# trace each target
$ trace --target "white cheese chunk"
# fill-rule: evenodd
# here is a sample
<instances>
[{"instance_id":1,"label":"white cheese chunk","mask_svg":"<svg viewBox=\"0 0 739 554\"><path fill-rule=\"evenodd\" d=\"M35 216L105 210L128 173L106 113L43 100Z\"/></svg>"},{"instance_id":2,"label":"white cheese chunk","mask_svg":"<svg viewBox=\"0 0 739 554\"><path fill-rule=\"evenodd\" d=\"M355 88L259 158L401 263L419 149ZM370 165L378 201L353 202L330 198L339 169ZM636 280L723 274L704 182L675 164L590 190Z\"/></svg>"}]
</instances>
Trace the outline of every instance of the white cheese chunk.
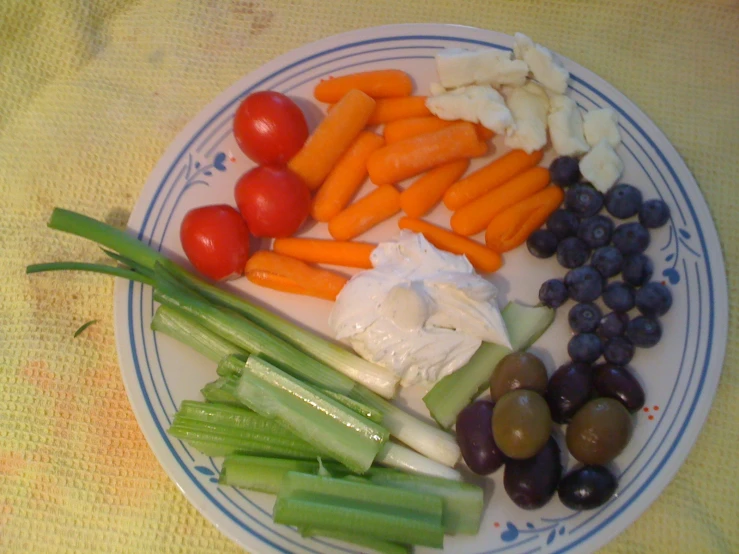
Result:
<instances>
[{"instance_id":1,"label":"white cheese chunk","mask_svg":"<svg viewBox=\"0 0 739 554\"><path fill-rule=\"evenodd\" d=\"M624 168L624 165L622 160L606 140L604 139L591 149L580 161L579 166L582 176L588 181L593 184L595 188L604 193L619 180Z\"/></svg>"},{"instance_id":2,"label":"white cheese chunk","mask_svg":"<svg viewBox=\"0 0 739 554\"><path fill-rule=\"evenodd\" d=\"M527 36L521 33L514 34L514 43L513 50L515 59L523 60L528 65L533 77L546 88L558 94L564 94L568 85L569 73L559 61L555 60L552 54L547 48L535 43Z\"/></svg>"},{"instance_id":3,"label":"white cheese chunk","mask_svg":"<svg viewBox=\"0 0 739 554\"><path fill-rule=\"evenodd\" d=\"M504 140L505 145L513 149L520 149L530 154L535 151L542 149L547 143L547 115L549 108L549 99L544 89L532 81L530 81L521 87L507 87L503 89L506 103L514 118L515 127L510 128Z\"/></svg>"},{"instance_id":4,"label":"white cheese chunk","mask_svg":"<svg viewBox=\"0 0 739 554\"><path fill-rule=\"evenodd\" d=\"M585 139L583 131L583 120L575 101L563 94L550 98L550 109L548 120L550 136L553 148L558 155L577 156L584 154L589 150L589 146Z\"/></svg>"},{"instance_id":5,"label":"white cheese chunk","mask_svg":"<svg viewBox=\"0 0 739 554\"><path fill-rule=\"evenodd\" d=\"M447 89L443 87L440 83L432 82L434 83L430 83L429 88L429 92L430 96L437 96L441 94L447 93Z\"/></svg>"},{"instance_id":6,"label":"white cheese chunk","mask_svg":"<svg viewBox=\"0 0 739 554\"><path fill-rule=\"evenodd\" d=\"M463 120L481 124L496 133L503 134L514 125L513 117L502 96L494 89L489 86L481 85L475 85L466 87L461 87L436 96L427 97L426 105L430 111L441 119L450 120Z\"/></svg>"},{"instance_id":7,"label":"white cheese chunk","mask_svg":"<svg viewBox=\"0 0 739 554\"><path fill-rule=\"evenodd\" d=\"M519 86L523 85L529 72L529 66L522 60L512 60L508 53L492 48L482 48L474 51L457 48L448 48L438 52L436 56L437 71L442 85L446 88L453 88L475 84L488 84L497 88L504 85Z\"/></svg>"},{"instance_id":8,"label":"white cheese chunk","mask_svg":"<svg viewBox=\"0 0 739 554\"><path fill-rule=\"evenodd\" d=\"M615 111L609 108L589 110L583 117L583 125L585 138L590 145L594 146L604 139L615 149L620 143L621 137L618 128L618 117Z\"/></svg>"}]
</instances>

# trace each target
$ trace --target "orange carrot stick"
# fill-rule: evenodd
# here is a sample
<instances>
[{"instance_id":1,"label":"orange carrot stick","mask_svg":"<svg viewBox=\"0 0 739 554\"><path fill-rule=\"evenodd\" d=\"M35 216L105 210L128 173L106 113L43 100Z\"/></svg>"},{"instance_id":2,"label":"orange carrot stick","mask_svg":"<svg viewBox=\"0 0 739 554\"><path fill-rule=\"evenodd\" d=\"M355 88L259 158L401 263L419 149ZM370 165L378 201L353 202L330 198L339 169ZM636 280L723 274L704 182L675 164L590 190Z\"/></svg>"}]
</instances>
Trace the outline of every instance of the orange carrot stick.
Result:
<instances>
[{"instance_id":1,"label":"orange carrot stick","mask_svg":"<svg viewBox=\"0 0 739 554\"><path fill-rule=\"evenodd\" d=\"M384 125L383 134L386 144L390 144L425 133L436 131L454 124L457 121L451 120L444 120L434 116L421 116L391 121ZM486 141L490 139L494 136L493 132L478 123L474 125L480 141Z\"/></svg>"},{"instance_id":2,"label":"orange carrot stick","mask_svg":"<svg viewBox=\"0 0 739 554\"><path fill-rule=\"evenodd\" d=\"M345 95L325 117L297 154L288 162L288 167L302 178L311 190L318 188L343 154L366 125L368 120L374 109L375 101L364 93L357 90L352 90Z\"/></svg>"},{"instance_id":3,"label":"orange carrot stick","mask_svg":"<svg viewBox=\"0 0 739 554\"><path fill-rule=\"evenodd\" d=\"M562 202L564 194L561 188L557 186L550 186L523 200L511 206L494 218L487 228L485 239L488 247L500 253L508 251L520 245L536 230L546 221L550 214L558 208Z\"/></svg>"},{"instance_id":4,"label":"orange carrot stick","mask_svg":"<svg viewBox=\"0 0 739 554\"><path fill-rule=\"evenodd\" d=\"M400 194L393 186L383 186L378 188L348 207L330 220L328 226L329 233L335 240L350 240L383 221L391 217L400 211Z\"/></svg>"},{"instance_id":5,"label":"orange carrot stick","mask_svg":"<svg viewBox=\"0 0 739 554\"><path fill-rule=\"evenodd\" d=\"M468 122L459 122L437 131L416 136L384 147L374 152L368 160L368 170L371 180L379 185L396 183L419 174L433 167L464 158L480 155L481 145L486 148L485 143L479 142L473 125Z\"/></svg>"},{"instance_id":6,"label":"orange carrot stick","mask_svg":"<svg viewBox=\"0 0 739 554\"><path fill-rule=\"evenodd\" d=\"M274 252L301 260L305 262L320 263L367 269L372 268L370 256L376 245L367 243L303 238L279 238L274 240L272 248Z\"/></svg>"},{"instance_id":7,"label":"orange carrot stick","mask_svg":"<svg viewBox=\"0 0 739 554\"><path fill-rule=\"evenodd\" d=\"M381 98L404 97L409 96L413 89L413 83L409 75L403 71L393 69L356 73L323 80L314 88L314 96L319 102L332 103L337 102L352 89L360 90L372 98Z\"/></svg>"},{"instance_id":8,"label":"orange carrot stick","mask_svg":"<svg viewBox=\"0 0 739 554\"><path fill-rule=\"evenodd\" d=\"M478 270L484 272L494 272L502 266L502 258L498 253L470 239L419 219L404 217L398 223L400 228L423 234L426 239L437 248L459 255L465 255L472 265Z\"/></svg>"},{"instance_id":9,"label":"orange carrot stick","mask_svg":"<svg viewBox=\"0 0 739 554\"><path fill-rule=\"evenodd\" d=\"M259 251L251 256L247 262L245 270L246 277L252 282L261 286L287 292L317 297L333 301L347 282L347 278L327 270L313 267L299 260L286 256L267 251Z\"/></svg>"},{"instance_id":10,"label":"orange carrot stick","mask_svg":"<svg viewBox=\"0 0 739 554\"><path fill-rule=\"evenodd\" d=\"M545 168L539 167L532 167L509 181L467 204L454 212L450 222L452 229L459 234L467 236L472 235L484 230L497 215L518 202L533 195L548 185L550 181L549 171Z\"/></svg>"},{"instance_id":11,"label":"orange carrot stick","mask_svg":"<svg viewBox=\"0 0 739 554\"><path fill-rule=\"evenodd\" d=\"M444 195L444 205L454 212L466 204L508 181L525 170L538 164L543 156L541 151L528 154L520 150L513 150L473 173L450 187Z\"/></svg>"},{"instance_id":12,"label":"orange carrot stick","mask_svg":"<svg viewBox=\"0 0 739 554\"><path fill-rule=\"evenodd\" d=\"M378 99L374 110L368 122L368 125L382 124L397 120L415 117L428 116L432 114L425 104L426 97L422 96L409 96L400 98L390 98Z\"/></svg>"},{"instance_id":13,"label":"orange carrot stick","mask_svg":"<svg viewBox=\"0 0 739 554\"><path fill-rule=\"evenodd\" d=\"M311 215L316 221L327 222L347 206L367 176L367 161L370 155L384 144L383 138L376 134L368 131L362 131L357 137L349 148L338 161L316 193L311 209Z\"/></svg>"},{"instance_id":14,"label":"orange carrot stick","mask_svg":"<svg viewBox=\"0 0 739 554\"><path fill-rule=\"evenodd\" d=\"M481 141L486 141L491 139L495 136L494 132L478 122L476 125L476 130Z\"/></svg>"},{"instance_id":15,"label":"orange carrot stick","mask_svg":"<svg viewBox=\"0 0 739 554\"><path fill-rule=\"evenodd\" d=\"M415 181L411 186L401 193L400 202L403 212L410 217L419 218L427 213L440 201L445 191L462 176L469 166L469 160L464 159L445 164L432 169Z\"/></svg>"}]
</instances>

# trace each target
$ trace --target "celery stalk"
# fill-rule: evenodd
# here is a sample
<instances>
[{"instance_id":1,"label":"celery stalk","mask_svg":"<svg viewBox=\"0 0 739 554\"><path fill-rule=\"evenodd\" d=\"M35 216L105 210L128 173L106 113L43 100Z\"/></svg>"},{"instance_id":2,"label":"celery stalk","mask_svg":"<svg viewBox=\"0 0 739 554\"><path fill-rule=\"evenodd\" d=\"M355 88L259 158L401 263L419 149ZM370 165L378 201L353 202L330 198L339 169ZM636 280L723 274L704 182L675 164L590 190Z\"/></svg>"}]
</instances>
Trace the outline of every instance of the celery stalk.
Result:
<instances>
[{"instance_id":1,"label":"celery stalk","mask_svg":"<svg viewBox=\"0 0 739 554\"><path fill-rule=\"evenodd\" d=\"M231 389L226 384L229 378L221 378L217 380L206 384L201 390L201 394L205 400L211 403L219 403L243 407L243 405L234 395Z\"/></svg>"},{"instance_id":2,"label":"celery stalk","mask_svg":"<svg viewBox=\"0 0 739 554\"><path fill-rule=\"evenodd\" d=\"M278 495L284 478L287 473L293 471L303 473L318 474L321 465L315 460L300 460L237 455L226 456L223 464L219 480L220 484ZM340 464L335 462L323 462L323 467L333 476L341 476L346 475L348 470Z\"/></svg>"},{"instance_id":3,"label":"celery stalk","mask_svg":"<svg viewBox=\"0 0 739 554\"><path fill-rule=\"evenodd\" d=\"M338 540L373 550L381 554L410 554L411 550L410 545L399 544L381 540L368 536L358 535L352 531L340 531L322 528L310 527L299 528L302 536L307 538L320 537Z\"/></svg>"}]
</instances>

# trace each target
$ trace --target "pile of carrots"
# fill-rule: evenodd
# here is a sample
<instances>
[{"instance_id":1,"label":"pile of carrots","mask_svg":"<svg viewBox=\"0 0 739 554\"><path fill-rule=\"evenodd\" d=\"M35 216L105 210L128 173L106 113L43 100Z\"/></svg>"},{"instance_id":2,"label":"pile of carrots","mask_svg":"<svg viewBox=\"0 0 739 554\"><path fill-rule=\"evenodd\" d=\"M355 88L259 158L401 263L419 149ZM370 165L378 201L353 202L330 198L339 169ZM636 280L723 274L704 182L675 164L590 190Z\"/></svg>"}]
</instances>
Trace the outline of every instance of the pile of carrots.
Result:
<instances>
[{"instance_id":1,"label":"pile of carrots","mask_svg":"<svg viewBox=\"0 0 739 554\"><path fill-rule=\"evenodd\" d=\"M522 244L534 230L540 227L563 200L562 188L551 185L548 170L538 166L543 154L513 150L465 177L471 159L486 156L493 133L480 125L462 121L445 121L429 113L423 96L412 96L413 82L405 72L397 70L378 70L322 80L314 90L315 99L329 104L327 114L297 154L290 160L288 167L301 177L313 192L312 218L327 225L333 240L298 238L275 239L272 252L258 252L248 262L245 274L253 282L276 289L333 300L348 279L338 274L309 264L326 264L371 269L370 254L376 245L353 241L362 233L403 211L398 227L420 233L437 248L466 256L472 265L481 272L494 272L502 266L501 254ZM453 213L448 230L420 219L441 202ZM356 201L354 197L368 177L378 188ZM485 245L468 238L485 230ZM416 179L403 191L396 188L399 182L412 178ZM382 134L367 128L383 124Z\"/></svg>"}]
</instances>

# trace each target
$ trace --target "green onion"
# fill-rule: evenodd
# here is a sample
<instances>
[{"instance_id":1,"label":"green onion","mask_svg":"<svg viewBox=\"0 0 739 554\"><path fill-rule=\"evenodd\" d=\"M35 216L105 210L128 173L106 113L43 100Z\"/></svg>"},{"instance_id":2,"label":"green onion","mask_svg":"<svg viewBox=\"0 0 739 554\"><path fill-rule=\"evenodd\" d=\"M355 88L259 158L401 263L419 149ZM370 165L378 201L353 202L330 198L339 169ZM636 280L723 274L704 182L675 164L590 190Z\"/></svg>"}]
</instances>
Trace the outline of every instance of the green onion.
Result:
<instances>
[{"instance_id":1,"label":"green onion","mask_svg":"<svg viewBox=\"0 0 739 554\"><path fill-rule=\"evenodd\" d=\"M147 276L125 268L102 264L98 264L79 262L52 262L54 263L33 264L26 267L26 273L30 274L53 271L82 271L115 276L149 285L153 285L153 281Z\"/></svg>"},{"instance_id":2,"label":"green onion","mask_svg":"<svg viewBox=\"0 0 739 554\"><path fill-rule=\"evenodd\" d=\"M141 273L153 280L154 274L153 270L147 268L139 264L135 261L131 259L116 253L104 248L101 248L104 254L136 272Z\"/></svg>"},{"instance_id":3,"label":"green onion","mask_svg":"<svg viewBox=\"0 0 739 554\"><path fill-rule=\"evenodd\" d=\"M423 400L435 420L443 427L447 428L453 425L459 412L488 387L489 380L496 366L511 350L497 344L483 343L466 365L442 379L424 396ZM512 347L514 351L527 349L542 335L551 324L554 318L554 310L544 306L528 307L512 302L507 305L502 312Z\"/></svg>"},{"instance_id":4,"label":"green onion","mask_svg":"<svg viewBox=\"0 0 739 554\"><path fill-rule=\"evenodd\" d=\"M376 463L389 467L406 471L411 473L438 477L453 480L461 480L461 475L455 470L445 465L441 464L399 444L388 442L382 448L375 459Z\"/></svg>"},{"instance_id":5,"label":"green onion","mask_svg":"<svg viewBox=\"0 0 739 554\"><path fill-rule=\"evenodd\" d=\"M353 544L361 547L368 548L382 554L410 554L412 546L385 541L371 537L359 535L352 531L341 531L311 527L299 528L302 536L307 538L320 537L334 539Z\"/></svg>"},{"instance_id":6,"label":"green onion","mask_svg":"<svg viewBox=\"0 0 739 554\"><path fill-rule=\"evenodd\" d=\"M98 322L97 318L86 322L79 327L75 332L72 338L76 338L88 328Z\"/></svg>"}]
</instances>

